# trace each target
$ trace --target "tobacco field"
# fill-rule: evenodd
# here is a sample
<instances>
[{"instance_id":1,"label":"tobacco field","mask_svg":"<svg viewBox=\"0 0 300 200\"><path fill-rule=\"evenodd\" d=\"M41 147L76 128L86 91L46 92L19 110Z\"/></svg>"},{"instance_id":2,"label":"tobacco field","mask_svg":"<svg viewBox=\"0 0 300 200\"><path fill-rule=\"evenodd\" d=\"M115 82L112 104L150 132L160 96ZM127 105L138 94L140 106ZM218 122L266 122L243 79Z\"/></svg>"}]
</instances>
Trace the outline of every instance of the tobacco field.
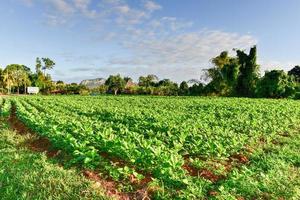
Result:
<instances>
[{"instance_id":1,"label":"tobacco field","mask_svg":"<svg viewBox=\"0 0 300 200\"><path fill-rule=\"evenodd\" d=\"M20 121L37 134L50 140L53 147L62 151L70 157L65 166L76 166L83 169L88 169L96 173L103 179L114 181L117 185L119 191L127 194L140 193L146 199L294 199L300 199L300 101L293 100L203 97L110 96L19 96L17 97L1 98L1 115L6 118L14 111Z\"/></svg>"}]
</instances>

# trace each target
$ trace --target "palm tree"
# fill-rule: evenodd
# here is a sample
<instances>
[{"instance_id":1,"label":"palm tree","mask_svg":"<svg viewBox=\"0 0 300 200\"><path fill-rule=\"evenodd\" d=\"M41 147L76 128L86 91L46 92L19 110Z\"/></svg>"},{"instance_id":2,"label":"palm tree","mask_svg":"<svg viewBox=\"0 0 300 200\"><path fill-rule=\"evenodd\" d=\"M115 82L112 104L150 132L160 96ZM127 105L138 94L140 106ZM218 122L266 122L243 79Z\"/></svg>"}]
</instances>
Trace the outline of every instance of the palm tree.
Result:
<instances>
[{"instance_id":1,"label":"palm tree","mask_svg":"<svg viewBox=\"0 0 300 200\"><path fill-rule=\"evenodd\" d=\"M30 82L28 75L24 69L20 68L13 71L12 75L14 79L15 81L16 79L15 83L17 87L17 92L19 95L19 90L22 85L24 86L24 93L26 93L26 86L31 83Z\"/></svg>"},{"instance_id":2,"label":"palm tree","mask_svg":"<svg viewBox=\"0 0 300 200\"><path fill-rule=\"evenodd\" d=\"M3 80L6 84L6 87L8 91L8 94L12 93L11 92L11 88L14 84L14 80L15 81L10 70L6 69L5 69L3 73Z\"/></svg>"},{"instance_id":3,"label":"palm tree","mask_svg":"<svg viewBox=\"0 0 300 200\"><path fill-rule=\"evenodd\" d=\"M42 59L44 63L44 67L43 65L42 69L44 72L44 77L45 75L46 70L54 69L52 68L55 66L55 62L48 58L42 58Z\"/></svg>"},{"instance_id":4,"label":"palm tree","mask_svg":"<svg viewBox=\"0 0 300 200\"><path fill-rule=\"evenodd\" d=\"M39 57L37 57L36 60L36 72L37 74L41 72L42 65L41 61Z\"/></svg>"},{"instance_id":5,"label":"palm tree","mask_svg":"<svg viewBox=\"0 0 300 200\"><path fill-rule=\"evenodd\" d=\"M11 93L11 89L13 86L17 87L17 92L19 95L19 90L21 86L25 86L25 90L26 90L26 86L30 83L29 76L29 72L27 67L23 65L13 64L9 65L8 65L3 72L3 80L6 84L6 88L8 89L8 93Z\"/></svg>"}]
</instances>

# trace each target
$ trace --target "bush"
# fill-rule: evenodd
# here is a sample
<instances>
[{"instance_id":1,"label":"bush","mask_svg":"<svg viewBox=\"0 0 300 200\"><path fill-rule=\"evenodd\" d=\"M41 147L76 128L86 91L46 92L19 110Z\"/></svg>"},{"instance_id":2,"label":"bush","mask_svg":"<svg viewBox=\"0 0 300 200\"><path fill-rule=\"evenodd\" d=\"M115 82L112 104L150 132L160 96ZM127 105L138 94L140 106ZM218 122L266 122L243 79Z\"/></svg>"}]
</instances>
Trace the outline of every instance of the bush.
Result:
<instances>
[{"instance_id":1,"label":"bush","mask_svg":"<svg viewBox=\"0 0 300 200\"><path fill-rule=\"evenodd\" d=\"M296 92L294 98L295 99L300 100L300 92Z\"/></svg>"},{"instance_id":2,"label":"bush","mask_svg":"<svg viewBox=\"0 0 300 200\"><path fill-rule=\"evenodd\" d=\"M79 94L84 96L85 95L90 95L90 91L86 89L80 89Z\"/></svg>"},{"instance_id":3,"label":"bush","mask_svg":"<svg viewBox=\"0 0 300 200\"><path fill-rule=\"evenodd\" d=\"M105 85L101 85L97 87L92 89L93 90L91 90L94 95L101 94L106 94L108 89L109 88Z\"/></svg>"},{"instance_id":4,"label":"bush","mask_svg":"<svg viewBox=\"0 0 300 200\"><path fill-rule=\"evenodd\" d=\"M258 97L265 97L278 98L291 97L295 95L296 89L296 84L293 79L289 76L282 70L274 70L270 71L267 71L264 76L260 80L257 87L256 93Z\"/></svg>"},{"instance_id":5,"label":"bush","mask_svg":"<svg viewBox=\"0 0 300 200\"><path fill-rule=\"evenodd\" d=\"M7 94L7 90L3 88L0 88L0 94Z\"/></svg>"}]
</instances>

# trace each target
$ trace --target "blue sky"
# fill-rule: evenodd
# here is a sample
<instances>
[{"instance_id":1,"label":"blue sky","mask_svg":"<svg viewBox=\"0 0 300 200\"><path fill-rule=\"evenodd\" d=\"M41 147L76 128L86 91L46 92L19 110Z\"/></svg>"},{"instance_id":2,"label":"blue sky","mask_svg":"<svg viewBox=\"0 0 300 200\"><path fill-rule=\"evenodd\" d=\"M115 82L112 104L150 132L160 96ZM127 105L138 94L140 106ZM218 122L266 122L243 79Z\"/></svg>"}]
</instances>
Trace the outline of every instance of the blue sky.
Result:
<instances>
[{"instance_id":1,"label":"blue sky","mask_svg":"<svg viewBox=\"0 0 300 200\"><path fill-rule=\"evenodd\" d=\"M223 50L231 50L235 48L248 49L253 45L258 45L259 61L262 71L273 68L288 70L300 62L300 55L299 51L300 43L300 28L298 24L300 20L300 0L253 0L249 1L237 0L7 0L0 3L0 43L1 47L0 60L0 66L4 67L12 63L24 64L34 69L35 57L51 57L56 63L55 69L50 72L54 80L63 80L67 82L79 82L83 79L106 77L110 74L120 74L126 76L130 76L136 79L141 75L153 73L162 78L169 78L178 81L201 78L202 70L210 66L209 60Z\"/></svg>"}]
</instances>

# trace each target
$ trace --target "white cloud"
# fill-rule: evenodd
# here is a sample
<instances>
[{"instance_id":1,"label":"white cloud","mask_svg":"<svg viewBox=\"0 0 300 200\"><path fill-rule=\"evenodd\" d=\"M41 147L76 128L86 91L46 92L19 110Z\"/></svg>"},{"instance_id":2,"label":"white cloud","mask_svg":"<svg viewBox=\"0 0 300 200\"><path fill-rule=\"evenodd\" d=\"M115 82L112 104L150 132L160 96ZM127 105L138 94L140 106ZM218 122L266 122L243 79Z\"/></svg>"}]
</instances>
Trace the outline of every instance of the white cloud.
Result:
<instances>
[{"instance_id":1,"label":"white cloud","mask_svg":"<svg viewBox=\"0 0 300 200\"><path fill-rule=\"evenodd\" d=\"M102 7L105 11L107 15L104 17L110 18L114 18L115 16L115 20L114 20L117 24L125 26L130 25L138 24L148 17L149 17L149 13L148 13L144 10L130 7L125 1L120 1L112 0L106 1L108 0L104 1L107 3L103 4L102 3Z\"/></svg>"},{"instance_id":2,"label":"white cloud","mask_svg":"<svg viewBox=\"0 0 300 200\"><path fill-rule=\"evenodd\" d=\"M45 0L41 1L33 0L20 0L23 4L30 7L36 4L40 4L43 9L44 9L43 14L46 18L48 24L53 26L64 25L75 17L82 16L86 17L87 18L95 18L98 14L96 10L89 9L89 7L93 0Z\"/></svg>"},{"instance_id":3,"label":"white cloud","mask_svg":"<svg viewBox=\"0 0 300 200\"><path fill-rule=\"evenodd\" d=\"M77 8L81 13L87 17L92 18L96 17L97 13L96 10L89 10L89 7L91 3L91 0L74 0L75 8Z\"/></svg>"},{"instance_id":4,"label":"white cloud","mask_svg":"<svg viewBox=\"0 0 300 200\"><path fill-rule=\"evenodd\" d=\"M63 18L60 17L56 15L47 14L45 15L47 19L47 24L52 26L56 26L63 25L67 23L67 19Z\"/></svg>"},{"instance_id":5,"label":"white cloud","mask_svg":"<svg viewBox=\"0 0 300 200\"><path fill-rule=\"evenodd\" d=\"M120 25L125 26L139 24L150 18L152 12L156 10L161 9L160 5L152 1L145 1L144 5L139 7L137 6L133 7L128 4L125 0L64 0L45 0L41 1L27 0L20 0L23 4L28 5L39 4L43 6L46 11L46 16L51 15L51 19L47 17L47 20L49 20L48 24L55 25L65 24L59 21L60 18L63 21L69 21L75 18L79 19L78 17L82 16L88 18L95 19L98 21L111 21ZM56 23L53 23L53 18L55 18ZM93 3L93 9L90 8Z\"/></svg>"},{"instance_id":6,"label":"white cloud","mask_svg":"<svg viewBox=\"0 0 300 200\"><path fill-rule=\"evenodd\" d=\"M27 6L30 7L34 5L34 4L33 0L21 0L21 4L22 3Z\"/></svg>"},{"instance_id":7,"label":"white cloud","mask_svg":"<svg viewBox=\"0 0 300 200\"><path fill-rule=\"evenodd\" d=\"M264 60L259 59L258 62L261 65L260 70L262 74L263 75L265 71L276 70L283 70L287 71L291 70L294 66L299 65L300 62L292 61L284 61L268 60L264 59Z\"/></svg>"},{"instance_id":8,"label":"white cloud","mask_svg":"<svg viewBox=\"0 0 300 200\"><path fill-rule=\"evenodd\" d=\"M153 11L162 9L162 6L152 1L146 1L144 7L145 5L145 8L151 12Z\"/></svg>"},{"instance_id":9,"label":"white cloud","mask_svg":"<svg viewBox=\"0 0 300 200\"><path fill-rule=\"evenodd\" d=\"M165 26L169 26L169 27L172 31L176 31L190 27L193 25L193 22L188 21L186 22L187 21L178 20L177 18L173 17L163 17L162 19L161 17L161 21Z\"/></svg>"},{"instance_id":10,"label":"white cloud","mask_svg":"<svg viewBox=\"0 0 300 200\"><path fill-rule=\"evenodd\" d=\"M129 6L127 5L124 5L116 7L117 11L118 9L120 13L123 14L128 14L130 10Z\"/></svg>"},{"instance_id":11,"label":"white cloud","mask_svg":"<svg viewBox=\"0 0 300 200\"><path fill-rule=\"evenodd\" d=\"M62 14L66 15L74 13L75 11L72 5L70 4L65 0L47 0L54 8Z\"/></svg>"},{"instance_id":12,"label":"white cloud","mask_svg":"<svg viewBox=\"0 0 300 200\"><path fill-rule=\"evenodd\" d=\"M227 50L231 50L234 48L242 48L240 49L248 48L253 45L256 44L256 40L252 36L246 35L239 35L235 33L230 33L219 31L214 31L205 30L197 32L193 32L176 35L167 39L155 38L151 40L144 40L137 43L133 42L128 42L124 44L126 48L132 50L137 57L150 58L143 61L149 64L172 65L198 65L202 63L206 62L212 57L217 55L222 51Z\"/></svg>"},{"instance_id":13,"label":"white cloud","mask_svg":"<svg viewBox=\"0 0 300 200\"><path fill-rule=\"evenodd\" d=\"M124 57L114 57L109 60L108 65L119 66L123 66L122 70L128 74L134 66L143 66L142 71L145 73L155 73L164 78L170 78L177 81L186 80L192 78L199 79L203 69L210 67L209 60L213 57L218 55L222 51L226 50L230 51L234 48L247 49L251 46L257 43L256 39L249 35L242 35L220 31L201 30L203 31L185 33L168 37L167 39L163 37L157 36L151 39L143 40L129 40L123 44L128 51L132 53L132 56Z\"/></svg>"}]
</instances>

